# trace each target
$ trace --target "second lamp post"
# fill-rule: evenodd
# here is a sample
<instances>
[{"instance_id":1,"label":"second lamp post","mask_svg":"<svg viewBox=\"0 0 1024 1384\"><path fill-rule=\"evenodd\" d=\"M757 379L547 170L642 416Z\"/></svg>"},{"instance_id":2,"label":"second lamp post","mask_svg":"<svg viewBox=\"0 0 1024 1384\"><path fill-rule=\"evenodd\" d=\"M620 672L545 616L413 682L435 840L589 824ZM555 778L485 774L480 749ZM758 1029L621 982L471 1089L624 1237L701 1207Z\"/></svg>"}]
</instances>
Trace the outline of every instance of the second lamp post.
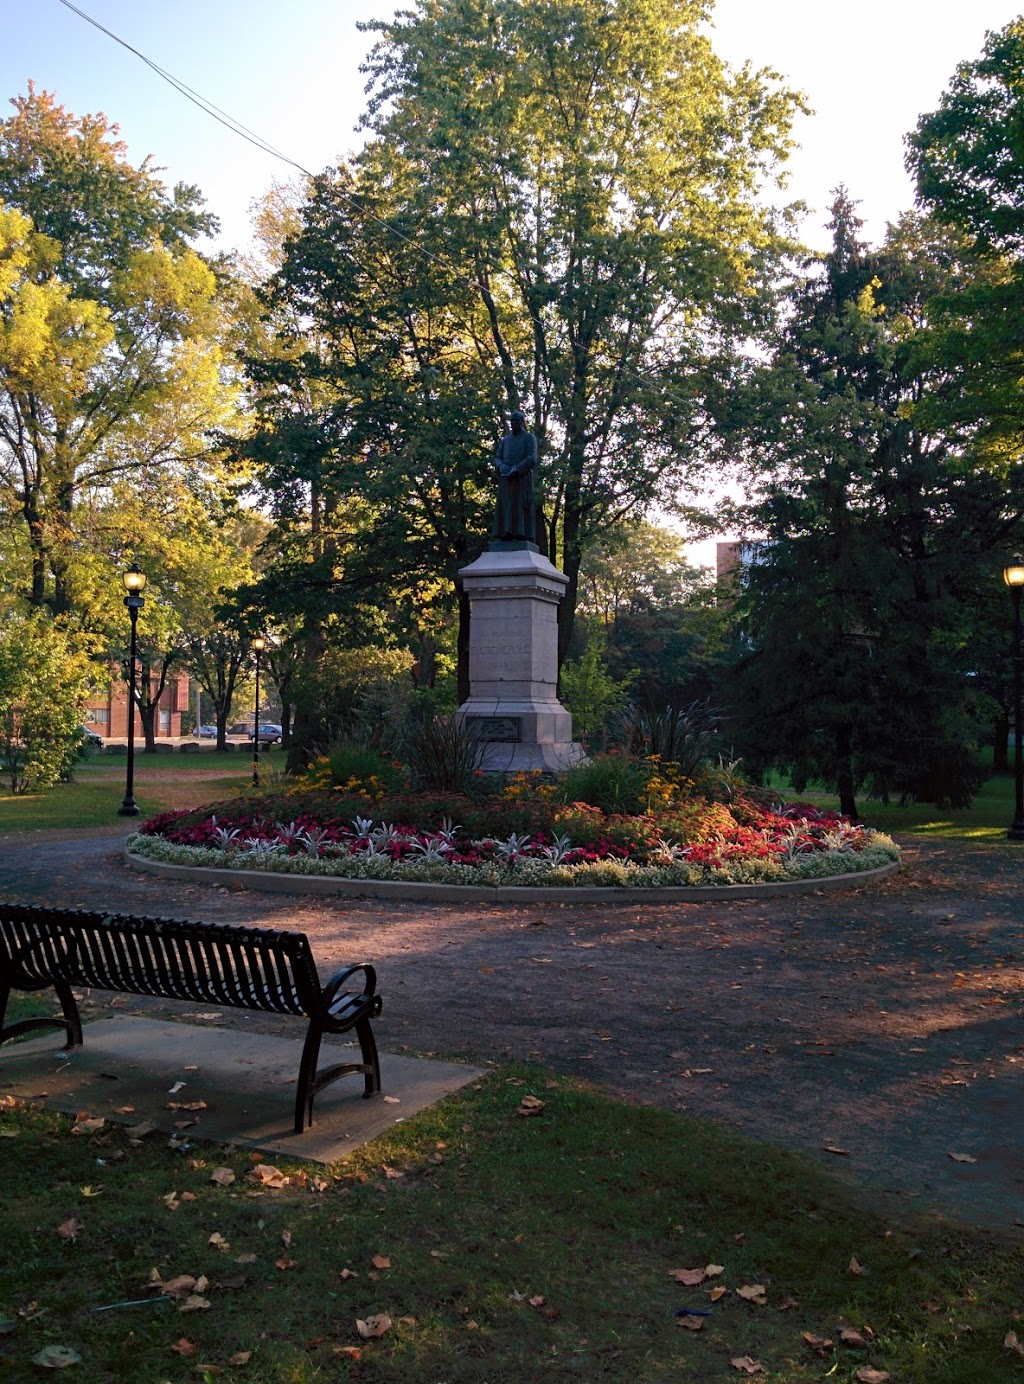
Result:
<instances>
[{"instance_id":1,"label":"second lamp post","mask_svg":"<svg viewBox=\"0 0 1024 1384\"><path fill-rule=\"evenodd\" d=\"M255 714L254 737L253 770L252 782L254 787L258 788L260 779L260 658L266 646L266 639L260 635L252 639L252 646L255 656Z\"/></svg>"},{"instance_id":2,"label":"second lamp post","mask_svg":"<svg viewBox=\"0 0 1024 1384\"><path fill-rule=\"evenodd\" d=\"M137 629L138 613L145 603L142 594L147 582L146 575L135 562L121 575L126 594L124 603L129 612L130 626L130 642L128 666L128 714L127 739L126 792L121 806L118 810L119 815L130 816L138 815L138 808L133 795L134 783L134 714L136 698L135 674L137 650Z\"/></svg>"},{"instance_id":3,"label":"second lamp post","mask_svg":"<svg viewBox=\"0 0 1024 1384\"><path fill-rule=\"evenodd\" d=\"M1022 757L1022 675L1022 631L1021 602L1024 589L1024 558L1018 555L1003 571L1003 579L1012 592L1014 616L1013 639L1014 700L1014 731L1015 751L1014 772L1015 794L1015 815L1007 834L1009 840L1024 841L1024 761Z\"/></svg>"}]
</instances>

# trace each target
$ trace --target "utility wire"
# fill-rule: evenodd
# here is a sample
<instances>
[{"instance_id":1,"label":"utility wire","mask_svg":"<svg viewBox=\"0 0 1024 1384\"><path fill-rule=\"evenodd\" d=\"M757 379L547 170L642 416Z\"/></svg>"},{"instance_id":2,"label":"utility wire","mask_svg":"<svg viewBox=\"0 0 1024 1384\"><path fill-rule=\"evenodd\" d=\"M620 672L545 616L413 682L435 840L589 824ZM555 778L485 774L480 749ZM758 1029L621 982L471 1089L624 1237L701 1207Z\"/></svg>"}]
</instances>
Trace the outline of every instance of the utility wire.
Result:
<instances>
[{"instance_id":1,"label":"utility wire","mask_svg":"<svg viewBox=\"0 0 1024 1384\"><path fill-rule=\"evenodd\" d=\"M223 125L262 151L285 162L312 181L316 176L303 165L278 149L198 93L125 40L68 0L60 0L61 4L137 57L158 75L199 108ZM387 231L396 238L414 247L422 254L444 268L448 267L442 259L389 222L375 215L353 194L331 184L329 190L336 199L345 201L354 209ZM538 325L542 325L531 311L528 316ZM469 286L479 290L483 286L473 281Z\"/></svg>"},{"instance_id":2,"label":"utility wire","mask_svg":"<svg viewBox=\"0 0 1024 1384\"><path fill-rule=\"evenodd\" d=\"M189 100L234 133L238 134L256 147L282 160L309 177L314 176L301 165L196 92L129 43L68 0L60 0L61 4L138 58Z\"/></svg>"}]
</instances>

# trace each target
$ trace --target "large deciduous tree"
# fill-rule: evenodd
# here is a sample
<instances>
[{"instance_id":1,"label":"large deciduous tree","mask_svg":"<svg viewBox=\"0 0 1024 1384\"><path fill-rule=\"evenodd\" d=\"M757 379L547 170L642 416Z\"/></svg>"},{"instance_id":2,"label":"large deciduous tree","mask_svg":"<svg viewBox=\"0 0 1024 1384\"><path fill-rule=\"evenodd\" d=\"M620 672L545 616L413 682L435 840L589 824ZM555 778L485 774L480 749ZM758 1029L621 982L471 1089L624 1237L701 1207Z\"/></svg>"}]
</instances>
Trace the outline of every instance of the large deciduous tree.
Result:
<instances>
[{"instance_id":1,"label":"large deciduous tree","mask_svg":"<svg viewBox=\"0 0 1024 1384\"><path fill-rule=\"evenodd\" d=\"M216 274L188 242L214 225L194 188L179 186L169 193L147 162L135 169L104 116L74 117L47 94L31 89L13 102L14 114L0 124L0 522L20 528L26 569L18 586L32 604L66 616L77 606L77 566L90 547L90 513L121 482L165 467L191 476L208 451L207 430L226 421L232 395L224 379Z\"/></svg>"},{"instance_id":2,"label":"large deciduous tree","mask_svg":"<svg viewBox=\"0 0 1024 1384\"><path fill-rule=\"evenodd\" d=\"M450 609L455 574L485 543L493 501L493 456L505 411L522 405L540 441L543 544L570 579L560 611L559 654L564 659L571 639L582 556L596 536L660 498L672 501L678 481L705 456L704 395L731 365L734 342L754 330L779 242L775 221L758 200L785 153L796 100L769 73L731 72L717 59L701 26L707 7L682 1L502 0L497 4L423 4L383 25L368 65L373 89L367 146L352 163L316 180L264 302L280 327L275 352L250 355L260 421L246 449L258 460L281 520L289 581L306 594L307 659L323 652L324 619L348 618L367 603L387 608L390 628L428 651L434 632L415 612ZM467 695L468 607L459 601L460 693Z\"/></svg>"},{"instance_id":3,"label":"large deciduous tree","mask_svg":"<svg viewBox=\"0 0 1024 1384\"><path fill-rule=\"evenodd\" d=\"M367 25L380 36L367 64L374 90L368 121L376 144L411 170L404 233L451 270L482 311L490 365L500 380L506 408L524 407L540 442L548 553L570 578L560 613L559 653L564 658L571 637L581 559L596 533L670 493L706 443L702 405L709 378L728 361L734 337L750 332L756 291L778 245L773 220L759 205L758 193L785 153L796 100L769 72L731 71L718 59L702 26L709 6L684 0L492 0L488 3L419 3L392 21Z\"/></svg>"}]
</instances>

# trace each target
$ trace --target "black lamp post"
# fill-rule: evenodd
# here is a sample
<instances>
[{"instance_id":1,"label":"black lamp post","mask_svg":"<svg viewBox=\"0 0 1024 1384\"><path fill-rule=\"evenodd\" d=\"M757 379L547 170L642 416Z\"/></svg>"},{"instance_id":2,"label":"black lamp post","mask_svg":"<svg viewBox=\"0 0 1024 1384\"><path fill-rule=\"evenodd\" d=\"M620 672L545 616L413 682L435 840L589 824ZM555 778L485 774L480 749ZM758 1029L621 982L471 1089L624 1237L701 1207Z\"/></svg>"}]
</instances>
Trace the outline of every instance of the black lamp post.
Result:
<instances>
[{"instance_id":1,"label":"black lamp post","mask_svg":"<svg viewBox=\"0 0 1024 1384\"><path fill-rule=\"evenodd\" d=\"M1013 599L1014 615L1013 646L1014 690L1014 726L1015 748L1014 774L1015 778L1015 815L1007 834L1009 840L1024 841L1024 759L1022 755L1022 673L1022 623L1021 606L1024 589L1024 557L1017 555L1003 571L1004 582L1010 587Z\"/></svg>"},{"instance_id":2,"label":"black lamp post","mask_svg":"<svg viewBox=\"0 0 1024 1384\"><path fill-rule=\"evenodd\" d=\"M129 612L130 626L130 641L128 689L129 693L126 791L122 804L118 810L119 815L128 816L138 815L138 808L133 797L134 777L134 735L135 679L138 613L145 603L141 594L147 583L147 576L134 562L122 575L122 582L127 593L124 603Z\"/></svg>"},{"instance_id":3,"label":"black lamp post","mask_svg":"<svg viewBox=\"0 0 1024 1384\"><path fill-rule=\"evenodd\" d=\"M260 656L266 645L266 639L262 636L255 636L252 641L252 647L255 654L255 712L253 774L252 781L254 789L259 787L260 750L260 723L259 719L260 697L259 681L260 671Z\"/></svg>"}]
</instances>

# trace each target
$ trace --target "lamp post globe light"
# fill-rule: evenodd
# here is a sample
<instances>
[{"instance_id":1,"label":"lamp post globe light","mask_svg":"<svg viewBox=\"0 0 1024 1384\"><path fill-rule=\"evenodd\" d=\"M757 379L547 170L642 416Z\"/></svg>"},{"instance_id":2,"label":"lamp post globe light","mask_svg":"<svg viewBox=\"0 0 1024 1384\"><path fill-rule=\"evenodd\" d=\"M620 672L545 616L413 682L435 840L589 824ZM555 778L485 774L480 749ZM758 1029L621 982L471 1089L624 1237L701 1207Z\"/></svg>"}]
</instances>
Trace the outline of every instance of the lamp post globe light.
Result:
<instances>
[{"instance_id":1,"label":"lamp post globe light","mask_svg":"<svg viewBox=\"0 0 1024 1384\"><path fill-rule=\"evenodd\" d=\"M129 568L122 573L122 582L126 592L124 603L129 613L130 627L129 667L128 672L128 724L126 790L122 804L118 810L120 816L137 816L139 810L133 797L134 779L134 714L136 698L135 687L135 670L136 666L138 613L145 603L142 594L147 582L147 576L134 561Z\"/></svg>"},{"instance_id":2,"label":"lamp post globe light","mask_svg":"<svg viewBox=\"0 0 1024 1384\"><path fill-rule=\"evenodd\" d=\"M255 788L259 788L260 750L260 723L259 719L260 697L260 656L266 645L266 638L258 635L252 639L252 646L255 656L255 718L254 733L253 770L252 783Z\"/></svg>"},{"instance_id":3,"label":"lamp post globe light","mask_svg":"<svg viewBox=\"0 0 1024 1384\"><path fill-rule=\"evenodd\" d=\"M1008 840L1024 841L1024 759L1022 755L1022 720L1024 716L1022 678L1022 621L1021 606L1024 589L1024 558L1017 554L1011 563L1004 568L1002 577L1012 593L1014 614L1013 637L1014 698L1014 731L1015 749L1014 768L1015 790L1015 812L1014 819L1007 832Z\"/></svg>"}]
</instances>

